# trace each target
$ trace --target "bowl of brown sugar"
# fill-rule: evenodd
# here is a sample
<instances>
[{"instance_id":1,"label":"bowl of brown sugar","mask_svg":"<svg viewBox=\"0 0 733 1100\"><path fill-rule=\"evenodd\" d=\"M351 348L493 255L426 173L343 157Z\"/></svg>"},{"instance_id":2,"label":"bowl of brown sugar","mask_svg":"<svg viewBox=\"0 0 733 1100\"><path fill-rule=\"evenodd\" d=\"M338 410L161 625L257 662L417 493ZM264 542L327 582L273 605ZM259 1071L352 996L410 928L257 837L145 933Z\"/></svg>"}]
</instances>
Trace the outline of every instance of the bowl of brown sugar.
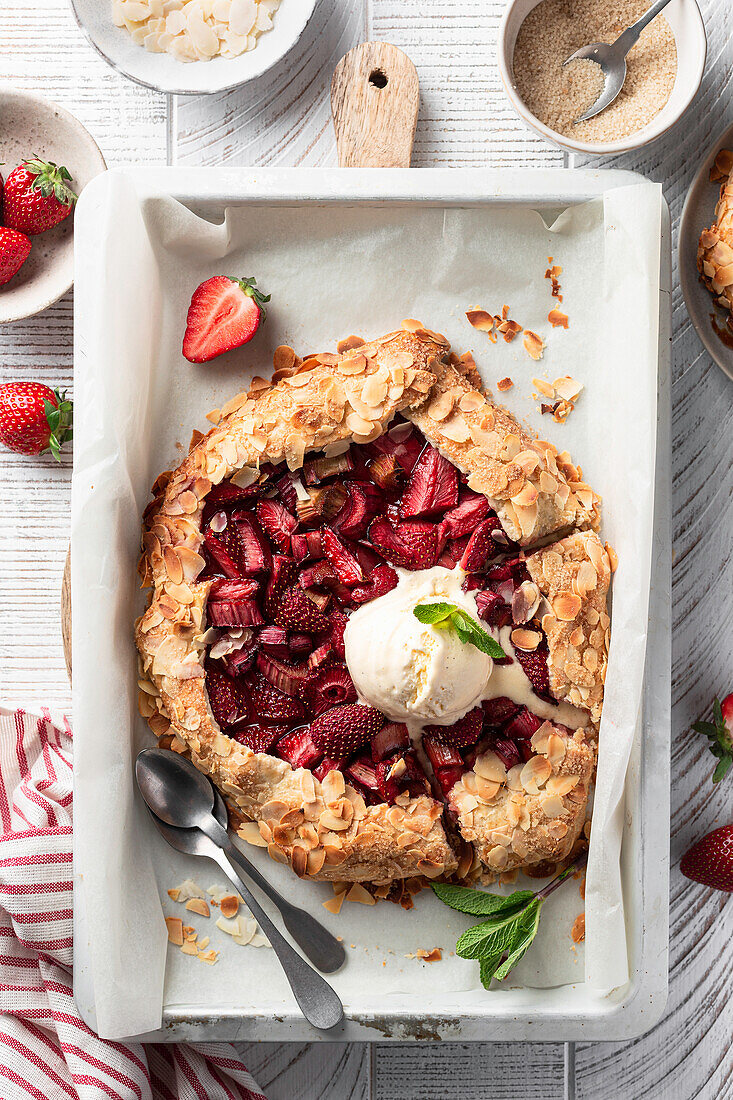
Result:
<instances>
[{"instance_id":1,"label":"bowl of brown sugar","mask_svg":"<svg viewBox=\"0 0 733 1100\"><path fill-rule=\"evenodd\" d=\"M682 116L698 92L706 59L706 39L704 26L696 0L674 0L646 27L627 58L627 76L618 98L598 115L582 122L574 121L595 102L605 83L600 66L592 61L574 61L563 68L563 62L580 48L596 41L611 43L648 10L653 0L514 0L508 4L499 29L498 44L499 67L505 89L516 112L536 132L567 151L599 155L614 155L646 145L668 131Z\"/></svg>"}]
</instances>

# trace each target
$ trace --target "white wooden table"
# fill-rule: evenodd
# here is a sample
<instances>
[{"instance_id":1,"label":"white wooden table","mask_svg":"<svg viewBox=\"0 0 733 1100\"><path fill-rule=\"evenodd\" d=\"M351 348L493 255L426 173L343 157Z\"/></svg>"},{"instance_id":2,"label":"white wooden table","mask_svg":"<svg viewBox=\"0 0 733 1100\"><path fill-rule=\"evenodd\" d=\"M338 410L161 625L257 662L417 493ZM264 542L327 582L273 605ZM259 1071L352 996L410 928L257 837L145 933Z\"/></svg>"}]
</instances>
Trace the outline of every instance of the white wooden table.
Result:
<instances>
[{"instance_id":1,"label":"white wooden table","mask_svg":"<svg viewBox=\"0 0 733 1100\"><path fill-rule=\"evenodd\" d=\"M688 320L678 288L674 291L673 426L674 566L672 858L670 996L665 1018L644 1038L620 1044L396 1044L246 1045L243 1056L271 1100L480 1100L622 1097L626 1100L721 1100L733 1097L730 941L733 937L733 907L722 894L694 886L678 874L679 857L694 837L729 819L733 781L711 788L712 756L688 727L708 706L713 695L733 688L733 388L704 352ZM2 0L0 7L0 80L41 91L71 109L95 136L111 166L139 163L328 165L336 163L327 92L333 66L348 48L367 37L388 40L405 49L418 67L422 93L414 165L562 166L564 158L516 120L503 95L494 59L494 42L503 0L323 0L302 41L278 69L249 89L204 99L168 99L125 81L92 52L73 22L66 0ZM61 574L68 541L71 460L26 459L1 451L0 473L0 697L5 704L71 707L62 653L58 613ZM676 228L685 192L702 153L733 116L733 7L728 0L701 0L710 43L703 88L692 110L674 132L642 156L618 158L616 166L638 169L663 183ZM72 294L39 317L0 329L0 380L37 380L72 388Z\"/></svg>"}]
</instances>

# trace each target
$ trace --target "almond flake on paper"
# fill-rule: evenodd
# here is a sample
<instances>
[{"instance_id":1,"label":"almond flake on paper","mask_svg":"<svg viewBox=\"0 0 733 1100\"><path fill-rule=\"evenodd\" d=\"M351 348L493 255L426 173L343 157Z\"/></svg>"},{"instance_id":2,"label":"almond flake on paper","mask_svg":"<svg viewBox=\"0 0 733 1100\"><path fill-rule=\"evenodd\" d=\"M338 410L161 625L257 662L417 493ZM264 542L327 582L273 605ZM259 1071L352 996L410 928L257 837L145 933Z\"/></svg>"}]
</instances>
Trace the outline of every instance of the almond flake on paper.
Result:
<instances>
[{"instance_id":1,"label":"almond flake on paper","mask_svg":"<svg viewBox=\"0 0 733 1100\"><path fill-rule=\"evenodd\" d=\"M540 336L531 330L526 329L523 343L525 349L530 357L534 360L540 360L543 356L544 350L546 345Z\"/></svg>"},{"instance_id":2,"label":"almond flake on paper","mask_svg":"<svg viewBox=\"0 0 733 1100\"><path fill-rule=\"evenodd\" d=\"M169 941L176 946L182 946L183 942L183 930L182 919L175 917L166 917L165 920Z\"/></svg>"},{"instance_id":3,"label":"almond flake on paper","mask_svg":"<svg viewBox=\"0 0 733 1100\"><path fill-rule=\"evenodd\" d=\"M563 302L563 296L561 292L561 285L559 281L559 277L562 273L563 269L560 265L554 265L552 256L548 256L547 260L549 266L545 273L545 279L549 280L551 284L551 294L559 302Z\"/></svg>"},{"instance_id":4,"label":"almond flake on paper","mask_svg":"<svg viewBox=\"0 0 733 1100\"><path fill-rule=\"evenodd\" d=\"M189 878L185 880L176 888L167 891L169 896L175 901L179 903L185 903L194 898L198 898L203 899L205 896L199 885Z\"/></svg>"},{"instance_id":5,"label":"almond flake on paper","mask_svg":"<svg viewBox=\"0 0 733 1100\"><path fill-rule=\"evenodd\" d=\"M574 943L578 944L585 939L585 913L583 912L576 917L571 930L571 937Z\"/></svg>"},{"instance_id":6,"label":"almond flake on paper","mask_svg":"<svg viewBox=\"0 0 733 1100\"><path fill-rule=\"evenodd\" d=\"M547 320L554 329L560 327L568 330L569 324L569 320L568 315L556 308L554 308L549 312Z\"/></svg>"},{"instance_id":7,"label":"almond flake on paper","mask_svg":"<svg viewBox=\"0 0 733 1100\"><path fill-rule=\"evenodd\" d=\"M513 380L509 377L505 377L497 382L497 390L501 392L505 392L511 389L514 385Z\"/></svg>"}]
</instances>

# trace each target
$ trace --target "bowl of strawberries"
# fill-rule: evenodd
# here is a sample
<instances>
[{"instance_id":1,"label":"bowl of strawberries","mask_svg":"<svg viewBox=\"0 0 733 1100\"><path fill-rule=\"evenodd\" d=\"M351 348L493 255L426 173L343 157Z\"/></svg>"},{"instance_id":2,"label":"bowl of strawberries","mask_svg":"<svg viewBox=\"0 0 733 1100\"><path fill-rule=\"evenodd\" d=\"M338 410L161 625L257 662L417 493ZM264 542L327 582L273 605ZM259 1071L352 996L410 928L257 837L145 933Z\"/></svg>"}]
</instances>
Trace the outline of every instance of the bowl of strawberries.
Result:
<instances>
[{"instance_id":1,"label":"bowl of strawberries","mask_svg":"<svg viewBox=\"0 0 733 1100\"><path fill-rule=\"evenodd\" d=\"M0 94L0 131L3 135L3 163L0 178L0 325L36 314L60 299L73 285L73 212L77 197L88 182L106 168L104 157L90 134L68 111L36 94L18 89L1 89Z\"/></svg>"}]
</instances>

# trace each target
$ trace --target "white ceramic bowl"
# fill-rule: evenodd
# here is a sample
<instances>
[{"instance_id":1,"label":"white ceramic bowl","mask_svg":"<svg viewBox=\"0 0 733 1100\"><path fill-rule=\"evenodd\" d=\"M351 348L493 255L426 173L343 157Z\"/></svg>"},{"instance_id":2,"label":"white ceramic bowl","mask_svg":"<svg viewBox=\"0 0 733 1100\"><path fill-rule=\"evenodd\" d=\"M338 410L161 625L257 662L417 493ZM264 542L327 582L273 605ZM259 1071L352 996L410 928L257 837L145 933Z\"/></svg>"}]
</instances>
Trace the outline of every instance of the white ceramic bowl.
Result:
<instances>
[{"instance_id":1,"label":"white ceramic bowl","mask_svg":"<svg viewBox=\"0 0 733 1100\"><path fill-rule=\"evenodd\" d=\"M705 64L707 45L704 25L696 0L673 0L663 11L674 34L677 50L677 74L670 98L664 107L649 124L627 137L614 142L594 143L575 141L550 129L530 112L516 91L513 73L513 57L518 32L525 18L540 0L510 0L500 24L497 41L499 70L508 97L516 112L525 123L550 142L569 152L596 155L615 155L642 147L662 135L678 122L693 100L699 88Z\"/></svg>"},{"instance_id":2,"label":"white ceramic bowl","mask_svg":"<svg viewBox=\"0 0 733 1100\"><path fill-rule=\"evenodd\" d=\"M0 129L4 178L21 162L35 156L67 167L72 176L71 186L78 195L90 180L105 170L105 160L94 140L78 120L62 107L34 93L0 87ZM30 256L17 274L6 284L0 287L0 325L39 313L61 297L72 287L74 270L73 237L74 215L70 214L58 227L33 236Z\"/></svg>"},{"instance_id":3,"label":"white ceramic bowl","mask_svg":"<svg viewBox=\"0 0 733 1100\"><path fill-rule=\"evenodd\" d=\"M181 62L168 53L153 53L134 43L126 29L116 27L113 22L111 0L70 0L78 24L90 43L111 66L137 83L168 94L211 94L235 87L262 75L284 57L300 38L313 12L317 0L282 0L273 17L273 27L259 36L254 49L236 58L228 59L217 57L207 61Z\"/></svg>"}]
</instances>

